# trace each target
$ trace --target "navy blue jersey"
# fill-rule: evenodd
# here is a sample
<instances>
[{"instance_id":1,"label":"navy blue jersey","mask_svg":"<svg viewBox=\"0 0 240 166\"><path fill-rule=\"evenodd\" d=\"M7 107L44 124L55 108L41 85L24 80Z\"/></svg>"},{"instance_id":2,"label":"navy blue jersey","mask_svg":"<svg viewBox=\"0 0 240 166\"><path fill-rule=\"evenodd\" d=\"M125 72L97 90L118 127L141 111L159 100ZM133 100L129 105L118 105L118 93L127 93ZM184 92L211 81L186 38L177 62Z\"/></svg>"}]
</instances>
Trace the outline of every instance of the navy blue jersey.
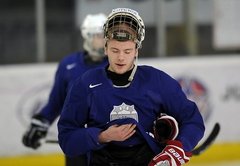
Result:
<instances>
[{"instance_id":1,"label":"navy blue jersey","mask_svg":"<svg viewBox=\"0 0 240 166\"><path fill-rule=\"evenodd\" d=\"M76 81L69 92L65 102L63 110L58 123L59 136L58 136L60 145L65 154L70 155L77 155L86 153L103 147L104 144L98 144L98 136L100 132L111 124L121 124L123 119L133 119L132 123L136 123L138 132L126 141L120 142L110 142L122 146L131 146L147 142L155 153L162 151L153 148L155 143L154 138L146 136L147 133L151 133L153 129L153 123L161 113L165 113L175 118L179 124L179 134L177 139L181 141L186 151L191 151L203 136L205 130L203 120L195 103L187 99L178 82L164 72L149 66L139 66L136 72L133 80L129 86L125 87L116 87L108 77L104 68L91 70L87 72L80 78ZM83 128L86 123L89 128Z\"/></svg>"},{"instance_id":2,"label":"navy blue jersey","mask_svg":"<svg viewBox=\"0 0 240 166\"><path fill-rule=\"evenodd\" d=\"M55 77L54 83L52 88L51 91L48 102L40 112L40 115L49 120L51 124L58 116L59 116L63 106L68 91L75 80L88 70L93 68L106 66L107 62L107 58L103 60L104 61L100 64L86 64L84 60L84 56L89 56L81 52L77 52L69 55L63 58L61 62L59 64L56 72Z\"/></svg>"}]
</instances>

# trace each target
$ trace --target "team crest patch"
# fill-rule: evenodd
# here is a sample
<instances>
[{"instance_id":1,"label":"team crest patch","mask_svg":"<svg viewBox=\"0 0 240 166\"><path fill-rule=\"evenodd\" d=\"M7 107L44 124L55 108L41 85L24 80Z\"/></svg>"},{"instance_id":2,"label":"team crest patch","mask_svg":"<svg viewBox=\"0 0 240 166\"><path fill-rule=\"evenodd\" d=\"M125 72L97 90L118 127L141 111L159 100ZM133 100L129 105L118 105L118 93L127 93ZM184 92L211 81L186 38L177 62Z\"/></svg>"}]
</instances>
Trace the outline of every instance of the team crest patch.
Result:
<instances>
[{"instance_id":1,"label":"team crest patch","mask_svg":"<svg viewBox=\"0 0 240 166\"><path fill-rule=\"evenodd\" d=\"M127 105L124 103L122 103L122 104L118 106L114 106L114 107L110 114L110 119L111 121L117 119L133 118L134 119L138 122L138 116L137 112L134 107L134 105Z\"/></svg>"}]
</instances>

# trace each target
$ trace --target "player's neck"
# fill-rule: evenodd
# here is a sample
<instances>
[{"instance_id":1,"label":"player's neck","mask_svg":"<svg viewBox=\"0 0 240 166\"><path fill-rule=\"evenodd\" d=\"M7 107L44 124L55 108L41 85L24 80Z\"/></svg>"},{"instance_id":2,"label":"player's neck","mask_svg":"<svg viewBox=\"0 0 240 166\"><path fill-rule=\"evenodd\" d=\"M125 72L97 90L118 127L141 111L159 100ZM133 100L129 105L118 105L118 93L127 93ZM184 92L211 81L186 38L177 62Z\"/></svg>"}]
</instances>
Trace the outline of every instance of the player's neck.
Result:
<instances>
[{"instance_id":1,"label":"player's neck","mask_svg":"<svg viewBox=\"0 0 240 166\"><path fill-rule=\"evenodd\" d=\"M118 74L109 70L108 69L108 65L105 69L107 74L107 77L112 80L113 84L117 86L124 86L128 84L129 84L130 81L128 79L131 74L133 69L130 70L123 74Z\"/></svg>"}]
</instances>

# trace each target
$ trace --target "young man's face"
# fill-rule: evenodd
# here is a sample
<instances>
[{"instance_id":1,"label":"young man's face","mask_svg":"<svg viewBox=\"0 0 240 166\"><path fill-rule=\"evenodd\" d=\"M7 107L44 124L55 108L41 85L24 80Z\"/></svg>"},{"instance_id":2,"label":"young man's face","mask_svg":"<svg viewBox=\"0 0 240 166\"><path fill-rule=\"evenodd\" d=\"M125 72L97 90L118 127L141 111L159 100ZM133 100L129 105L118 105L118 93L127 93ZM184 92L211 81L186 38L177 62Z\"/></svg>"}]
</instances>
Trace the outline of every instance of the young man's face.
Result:
<instances>
[{"instance_id":1,"label":"young man's face","mask_svg":"<svg viewBox=\"0 0 240 166\"><path fill-rule=\"evenodd\" d=\"M98 50L99 49L103 49L104 47L104 42L105 44L104 39L104 38L103 34L99 33L100 34L94 34L92 38L92 43L91 44L93 48L94 49Z\"/></svg>"},{"instance_id":2,"label":"young man's face","mask_svg":"<svg viewBox=\"0 0 240 166\"><path fill-rule=\"evenodd\" d=\"M111 39L107 41L107 45L105 48L105 53L108 57L109 61L109 70L118 74L122 74L132 69L134 64L135 57L138 56L138 49L136 49L136 43L131 40L125 41L119 41L112 39Z\"/></svg>"},{"instance_id":3,"label":"young man's face","mask_svg":"<svg viewBox=\"0 0 240 166\"><path fill-rule=\"evenodd\" d=\"M91 38L93 39L88 41L90 42L89 44L91 48L92 52L89 52L89 55L93 61L98 61L102 60L105 55L104 54L104 46L105 42L104 39L103 34L99 33L100 34L94 34Z\"/></svg>"}]
</instances>

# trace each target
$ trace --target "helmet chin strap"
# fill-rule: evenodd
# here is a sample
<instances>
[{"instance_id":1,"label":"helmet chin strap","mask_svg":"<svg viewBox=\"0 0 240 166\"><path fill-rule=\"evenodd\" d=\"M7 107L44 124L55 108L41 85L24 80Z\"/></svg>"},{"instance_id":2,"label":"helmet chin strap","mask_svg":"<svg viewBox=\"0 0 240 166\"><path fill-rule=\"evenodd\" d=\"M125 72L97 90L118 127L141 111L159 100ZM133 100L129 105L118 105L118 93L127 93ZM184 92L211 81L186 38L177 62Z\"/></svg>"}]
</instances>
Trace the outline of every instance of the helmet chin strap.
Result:
<instances>
[{"instance_id":1,"label":"helmet chin strap","mask_svg":"<svg viewBox=\"0 0 240 166\"><path fill-rule=\"evenodd\" d=\"M137 69L137 55L135 58L135 61L133 69L128 79L129 82L130 80L130 83L133 79Z\"/></svg>"}]
</instances>

